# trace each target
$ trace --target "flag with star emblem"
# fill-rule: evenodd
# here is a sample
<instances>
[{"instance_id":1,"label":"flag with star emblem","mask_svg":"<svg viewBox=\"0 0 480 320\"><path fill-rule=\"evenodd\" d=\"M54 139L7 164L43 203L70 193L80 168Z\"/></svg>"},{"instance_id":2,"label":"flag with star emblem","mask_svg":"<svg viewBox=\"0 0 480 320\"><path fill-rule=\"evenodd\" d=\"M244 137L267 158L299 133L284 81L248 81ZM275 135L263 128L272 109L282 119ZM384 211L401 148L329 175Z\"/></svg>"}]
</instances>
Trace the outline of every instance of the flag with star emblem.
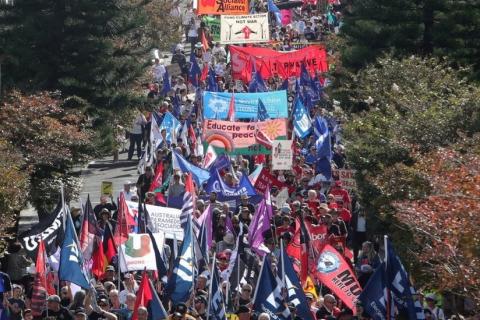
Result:
<instances>
[{"instance_id":1,"label":"flag with star emblem","mask_svg":"<svg viewBox=\"0 0 480 320\"><path fill-rule=\"evenodd\" d=\"M59 271L59 279L65 281L71 282L85 289L89 289L90 287L88 279L84 272L83 263L84 263L83 258L70 214L68 208L64 208L67 210L67 215L64 240L61 247Z\"/></svg>"}]
</instances>

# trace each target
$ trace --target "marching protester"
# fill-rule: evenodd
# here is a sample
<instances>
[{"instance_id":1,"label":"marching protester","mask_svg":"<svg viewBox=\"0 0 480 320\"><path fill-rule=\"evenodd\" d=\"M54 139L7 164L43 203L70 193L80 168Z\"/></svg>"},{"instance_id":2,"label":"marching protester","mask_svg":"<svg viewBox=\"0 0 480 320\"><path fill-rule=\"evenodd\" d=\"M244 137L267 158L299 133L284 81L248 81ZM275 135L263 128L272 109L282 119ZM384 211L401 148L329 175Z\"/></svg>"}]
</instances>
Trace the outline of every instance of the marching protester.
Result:
<instances>
[{"instance_id":1,"label":"marching protester","mask_svg":"<svg viewBox=\"0 0 480 320\"><path fill-rule=\"evenodd\" d=\"M203 0L194 11L190 2L181 19L185 41L175 47L171 62L178 65L176 75L161 59L155 59L149 96L155 105L148 117L136 109L129 136L128 161L136 154L139 159L137 182L125 181L112 199L103 194L99 204L92 208L90 198L82 204L81 217L73 219L63 199L48 219L19 236L19 241L9 253L7 274L0 274L4 309L11 319L232 319L390 319L405 315L410 319L447 319L435 295L427 295L425 306L415 297L417 292L388 238L382 242L369 236L368 217L354 193L355 183L338 173L351 171L341 138L341 121L335 117L333 105L322 90L329 83L327 51L318 42L330 34L340 32L342 3L334 0L323 10L307 1L277 4L272 1L252 1L250 6L239 0L239 6L224 6L227 36L216 34L202 16L210 14ZM233 17L255 11L246 25L239 26ZM21 249L36 264L26 275L30 260L16 255ZM183 48L190 43L190 58ZM393 298L387 304L383 292Z\"/></svg>"}]
</instances>

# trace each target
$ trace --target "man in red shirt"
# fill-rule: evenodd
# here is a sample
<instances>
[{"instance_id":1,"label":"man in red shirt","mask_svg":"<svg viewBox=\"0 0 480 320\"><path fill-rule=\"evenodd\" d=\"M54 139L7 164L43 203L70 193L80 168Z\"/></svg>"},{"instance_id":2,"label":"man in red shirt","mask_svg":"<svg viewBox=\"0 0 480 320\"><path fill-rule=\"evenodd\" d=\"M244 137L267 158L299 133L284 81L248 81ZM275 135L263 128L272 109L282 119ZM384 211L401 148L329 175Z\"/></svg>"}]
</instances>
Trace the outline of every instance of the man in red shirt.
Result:
<instances>
[{"instance_id":1,"label":"man in red shirt","mask_svg":"<svg viewBox=\"0 0 480 320\"><path fill-rule=\"evenodd\" d=\"M337 211L339 215L339 216L347 225L347 227L350 223L352 216L350 210L349 210L344 207L344 203L343 200L338 200L337 203Z\"/></svg>"},{"instance_id":2,"label":"man in red shirt","mask_svg":"<svg viewBox=\"0 0 480 320\"><path fill-rule=\"evenodd\" d=\"M334 195L335 198L338 203L338 200L343 200L344 206L349 210L351 210L351 199L347 190L343 188L342 187L342 182L340 181L335 181L330 191L330 194Z\"/></svg>"}]
</instances>

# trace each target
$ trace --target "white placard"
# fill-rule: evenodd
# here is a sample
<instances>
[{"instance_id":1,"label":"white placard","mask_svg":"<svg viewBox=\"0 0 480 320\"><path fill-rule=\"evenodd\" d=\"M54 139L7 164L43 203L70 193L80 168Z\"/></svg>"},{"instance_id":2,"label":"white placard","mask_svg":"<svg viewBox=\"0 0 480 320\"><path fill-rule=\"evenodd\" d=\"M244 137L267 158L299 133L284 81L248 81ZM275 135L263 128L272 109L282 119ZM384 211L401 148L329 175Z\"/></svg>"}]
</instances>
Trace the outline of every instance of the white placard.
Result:
<instances>
[{"instance_id":1,"label":"white placard","mask_svg":"<svg viewBox=\"0 0 480 320\"><path fill-rule=\"evenodd\" d=\"M165 238L173 239L175 234L177 240L183 240L184 231L180 224L180 217L181 211L180 209L165 207L150 205L146 205L146 208L151 219L156 232L165 233ZM126 201L127 205L134 216L138 216L138 202Z\"/></svg>"},{"instance_id":2,"label":"white placard","mask_svg":"<svg viewBox=\"0 0 480 320\"><path fill-rule=\"evenodd\" d=\"M291 170L293 163L293 155L292 144L293 140L274 140L272 146L272 170Z\"/></svg>"},{"instance_id":3,"label":"white placard","mask_svg":"<svg viewBox=\"0 0 480 320\"><path fill-rule=\"evenodd\" d=\"M140 234L130 233L127 241L121 245L120 262L119 261L121 272L135 271L140 270L157 270L156 263L155 252L153 248L152 241L148 234Z\"/></svg>"},{"instance_id":4,"label":"white placard","mask_svg":"<svg viewBox=\"0 0 480 320\"><path fill-rule=\"evenodd\" d=\"M270 38L268 18L268 13L260 13L262 14L240 15L221 15L221 27L220 40L222 44L231 44L254 43L268 42Z\"/></svg>"},{"instance_id":5,"label":"white placard","mask_svg":"<svg viewBox=\"0 0 480 320\"><path fill-rule=\"evenodd\" d=\"M339 178L339 179L342 183L342 187L350 191L352 190L356 190L357 188L355 177L356 170L346 169L339 169L337 170Z\"/></svg>"}]
</instances>

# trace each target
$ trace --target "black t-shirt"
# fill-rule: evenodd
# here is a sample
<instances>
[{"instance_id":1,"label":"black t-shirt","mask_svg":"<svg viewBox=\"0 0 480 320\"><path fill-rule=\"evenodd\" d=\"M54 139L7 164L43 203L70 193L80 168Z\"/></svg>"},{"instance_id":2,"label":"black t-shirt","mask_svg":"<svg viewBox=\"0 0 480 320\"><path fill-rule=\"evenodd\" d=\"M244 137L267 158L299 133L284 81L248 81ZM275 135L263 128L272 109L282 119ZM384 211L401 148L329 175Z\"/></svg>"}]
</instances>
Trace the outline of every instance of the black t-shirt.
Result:
<instances>
[{"instance_id":1,"label":"black t-shirt","mask_svg":"<svg viewBox=\"0 0 480 320\"><path fill-rule=\"evenodd\" d=\"M73 316L70 312L70 311L62 307L60 307L59 311L55 312L55 311L49 309L48 312L48 318L47 316L47 312L46 310L42 312L42 318L51 319L74 320L73 319L74 317Z\"/></svg>"}]
</instances>

